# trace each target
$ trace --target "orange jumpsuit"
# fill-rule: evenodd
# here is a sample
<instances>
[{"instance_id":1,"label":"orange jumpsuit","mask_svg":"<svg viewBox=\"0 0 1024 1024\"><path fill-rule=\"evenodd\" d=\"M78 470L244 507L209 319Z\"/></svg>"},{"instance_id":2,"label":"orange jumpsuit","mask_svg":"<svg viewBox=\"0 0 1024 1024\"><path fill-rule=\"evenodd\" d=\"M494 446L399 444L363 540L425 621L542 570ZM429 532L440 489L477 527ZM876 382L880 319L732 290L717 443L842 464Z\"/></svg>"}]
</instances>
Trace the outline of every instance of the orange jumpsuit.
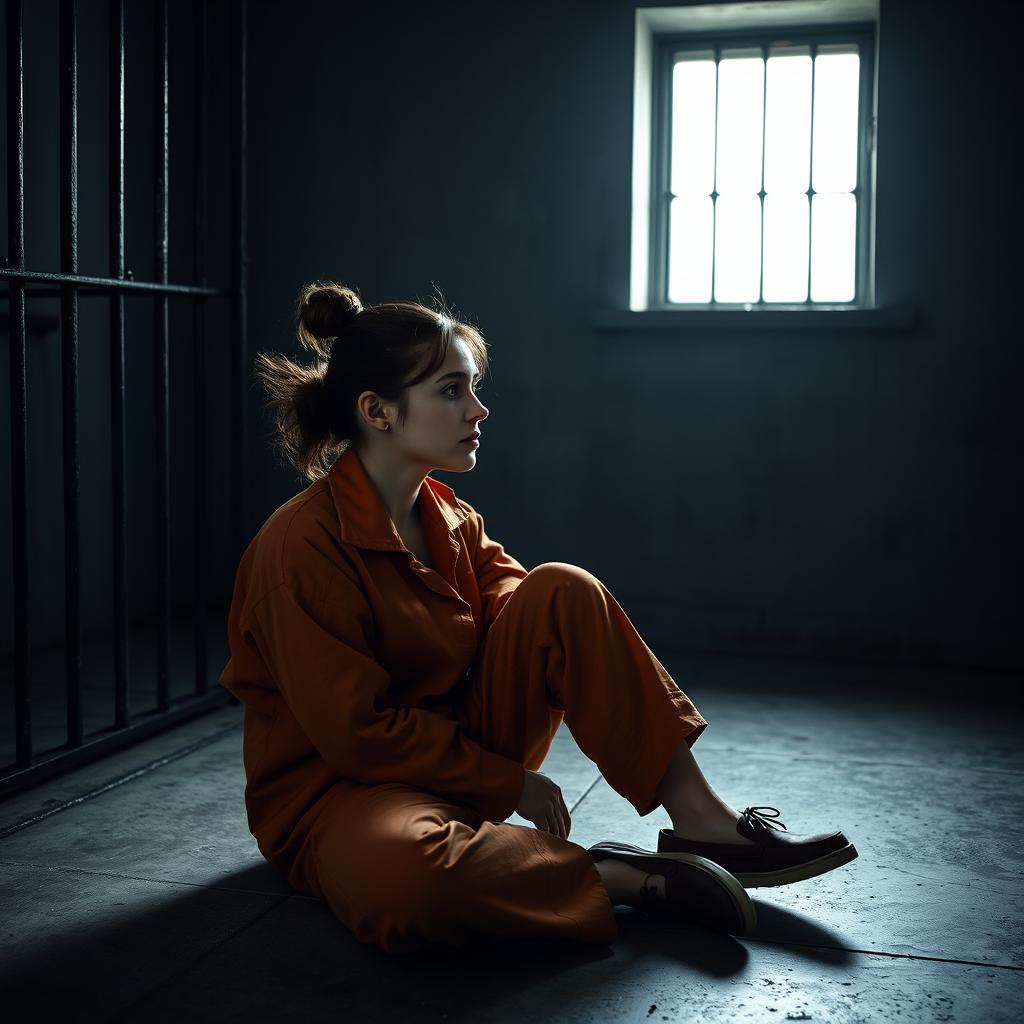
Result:
<instances>
[{"instance_id":1,"label":"orange jumpsuit","mask_svg":"<svg viewBox=\"0 0 1024 1024\"><path fill-rule=\"evenodd\" d=\"M502 822L518 807L527 768L538 771L563 717L582 751L597 764L607 782L644 816L659 806L655 792L681 740L691 746L708 724L646 645L609 590L584 568L552 561L528 571L485 533L483 517L445 485L427 475L420 490L421 524L435 569L423 565L403 543L357 452L350 446L327 473L274 511L245 550L237 572L228 622L229 660L218 681L244 704L245 802L249 826L261 853L298 891L321 898L359 940L395 953L435 944L455 946L480 933L506 938L561 937L607 945L619 934L608 893L586 849L535 827Z\"/></svg>"}]
</instances>

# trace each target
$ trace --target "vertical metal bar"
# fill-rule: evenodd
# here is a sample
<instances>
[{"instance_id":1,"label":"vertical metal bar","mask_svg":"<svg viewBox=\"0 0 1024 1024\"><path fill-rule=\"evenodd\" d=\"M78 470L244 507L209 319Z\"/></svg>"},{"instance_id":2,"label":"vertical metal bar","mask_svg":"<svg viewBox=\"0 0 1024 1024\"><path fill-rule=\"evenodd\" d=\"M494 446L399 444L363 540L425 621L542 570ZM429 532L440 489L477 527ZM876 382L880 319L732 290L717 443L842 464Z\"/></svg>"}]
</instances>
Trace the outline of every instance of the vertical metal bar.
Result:
<instances>
[{"instance_id":1,"label":"vertical metal bar","mask_svg":"<svg viewBox=\"0 0 1024 1024\"><path fill-rule=\"evenodd\" d=\"M857 50L859 66L859 111L857 181L854 189L856 234L855 247L855 292L853 302L855 306L864 307L873 301L868 284L868 258L867 254L869 223L867 214L870 209L870 168L873 145L872 89L873 67L870 52L870 35L857 40Z\"/></svg>"},{"instance_id":2,"label":"vertical metal bar","mask_svg":"<svg viewBox=\"0 0 1024 1024\"><path fill-rule=\"evenodd\" d=\"M762 144L760 185L759 190L761 221L761 242L759 294L758 301L759 305L763 305L764 301L763 285L764 281L764 211L765 197L764 180L766 137L767 76L768 45L762 43L762 59L763 63L762 86L763 91L762 100Z\"/></svg>"},{"instance_id":3,"label":"vertical metal bar","mask_svg":"<svg viewBox=\"0 0 1024 1024\"><path fill-rule=\"evenodd\" d=\"M157 709L162 712L169 708L170 696L169 666L170 650L170 529L169 484L169 298L165 293L155 297L154 405L156 420L157 564L158 645L157 662ZM168 283L168 202L169 148L168 73L168 17L167 0L157 0L155 7L155 170L155 278L160 283Z\"/></svg>"},{"instance_id":4,"label":"vertical metal bar","mask_svg":"<svg viewBox=\"0 0 1024 1024\"><path fill-rule=\"evenodd\" d=\"M813 209L813 197L814 193L813 182L814 138L815 92L817 44L812 41L810 47L812 66L812 90L811 95L809 164L808 181L808 257L807 304L812 306L811 289L812 253Z\"/></svg>"},{"instance_id":5,"label":"vertical metal bar","mask_svg":"<svg viewBox=\"0 0 1024 1024\"><path fill-rule=\"evenodd\" d=\"M654 129L660 141L657 193L661 198L655 243L657 247L656 254L649 265L657 268L658 305L667 305L670 287L672 207L676 198L672 190L674 112L674 86L675 58L674 47L661 46L660 52L663 56L658 65L660 70L656 94L658 101L658 114Z\"/></svg>"},{"instance_id":6,"label":"vertical metal bar","mask_svg":"<svg viewBox=\"0 0 1024 1024\"><path fill-rule=\"evenodd\" d=\"M673 87L675 60L674 48L660 43L655 50L654 71L651 100L652 113L651 136L654 141L651 171L650 200L654 213L648 249L648 272L651 283L651 292L649 302L652 306L663 306L669 302L671 224L672 208L674 197L671 190L672 180L672 134L674 111L674 98Z\"/></svg>"},{"instance_id":7,"label":"vertical metal bar","mask_svg":"<svg viewBox=\"0 0 1024 1024\"><path fill-rule=\"evenodd\" d=\"M207 612L205 507L206 503L206 476L205 299L200 295L192 300L193 324L193 358L194 374L193 389L195 406L193 463L194 467L194 550L195 692L199 695L208 691L208 625ZM195 45L194 74L194 122L196 126L194 169L193 179L194 183L194 284L206 286L206 139L207 109L206 86L207 46L206 0L194 0Z\"/></svg>"},{"instance_id":8,"label":"vertical metal bar","mask_svg":"<svg viewBox=\"0 0 1024 1024\"><path fill-rule=\"evenodd\" d=\"M858 304L867 308L873 307L877 301L875 282L875 226L876 222L875 201L877 126L876 120L877 100L876 35L874 28L866 37L866 44L862 52L865 61L863 102L868 121L868 143L864 148L864 157L861 174L858 180L858 188L863 184L863 192L858 201L858 216L864 226L858 246L859 281L862 285L858 293Z\"/></svg>"},{"instance_id":9,"label":"vertical metal bar","mask_svg":"<svg viewBox=\"0 0 1024 1024\"><path fill-rule=\"evenodd\" d=\"M67 693L67 742L69 747L81 746L83 734L81 692L80 555L78 408L78 285L71 283L61 285L61 324L63 436L66 685ZM60 58L60 166L61 208L61 272L68 274L78 274L77 143L77 23L76 0L61 0L59 16Z\"/></svg>"},{"instance_id":10,"label":"vertical metal bar","mask_svg":"<svg viewBox=\"0 0 1024 1024\"><path fill-rule=\"evenodd\" d=\"M712 209L712 287L711 304L715 305L716 265L715 255L717 226L717 162L718 140L719 105L718 101L721 54L721 46L717 43L714 48L716 77L715 88L715 118L714 141Z\"/></svg>"},{"instance_id":11,"label":"vertical metal bar","mask_svg":"<svg viewBox=\"0 0 1024 1024\"><path fill-rule=\"evenodd\" d=\"M112 492L112 520L115 684L115 728L125 728L128 723L128 658L126 580L127 547L126 542L126 475L124 292L113 292L110 297L110 340ZM110 0L109 84L109 192L110 196L109 253L110 275L123 280L125 273L125 0Z\"/></svg>"},{"instance_id":12,"label":"vertical metal bar","mask_svg":"<svg viewBox=\"0 0 1024 1024\"><path fill-rule=\"evenodd\" d=\"M23 281L9 281L8 288L10 319L10 393L12 504L12 543L16 750L17 768L29 767L32 756L31 700L29 686L29 631L27 527L27 406L25 285ZM23 0L6 0L7 55L8 255L8 266L25 270L24 196Z\"/></svg>"},{"instance_id":13,"label":"vertical metal bar","mask_svg":"<svg viewBox=\"0 0 1024 1024\"><path fill-rule=\"evenodd\" d=\"M247 337L247 184L246 171L247 149L246 99L247 87L247 6L245 0L231 0L231 24L236 27L231 50L232 61L231 76L232 97L230 130L235 190L232 205L232 280L234 294L232 304L232 411L231 432L234 443L232 458L232 522L235 557L240 557L245 547L244 529L245 483L244 461L247 456L247 420L245 400L248 388Z\"/></svg>"}]
</instances>

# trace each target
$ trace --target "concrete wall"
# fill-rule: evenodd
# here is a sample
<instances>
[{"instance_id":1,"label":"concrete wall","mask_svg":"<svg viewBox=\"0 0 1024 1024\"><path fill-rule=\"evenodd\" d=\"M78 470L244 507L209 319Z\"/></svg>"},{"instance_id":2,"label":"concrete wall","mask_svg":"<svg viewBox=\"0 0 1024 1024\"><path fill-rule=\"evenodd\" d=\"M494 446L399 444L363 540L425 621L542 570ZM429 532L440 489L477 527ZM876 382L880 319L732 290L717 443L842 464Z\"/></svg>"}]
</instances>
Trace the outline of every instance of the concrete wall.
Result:
<instances>
[{"instance_id":1,"label":"concrete wall","mask_svg":"<svg viewBox=\"0 0 1024 1024\"><path fill-rule=\"evenodd\" d=\"M250 348L302 354L292 330L293 300L304 281L329 278L359 287L365 301L428 298L437 287L490 341L494 366L482 394L491 411L475 471L437 475L484 513L489 531L528 567L553 559L586 566L611 589L652 648L771 652L920 664L1020 667L1019 418L1014 414L1022 358L1011 311L1020 220L1009 168L1016 72L970 5L882 2L879 32L876 281L879 303L910 303L918 312L915 328L896 332L595 330L594 310L628 305L634 5L626 2L348 4L294 0L290 5L253 1L250 10ZM59 336L54 328L29 354L33 493L56 501L33 526L33 622L39 638L59 632L63 616L60 513ZM83 316L82 407L85 626L99 626L109 613L109 425L104 301ZM27 5L26 155L30 267L54 268L58 259L55 1ZM80 172L93 191L82 203L82 271L105 271L104 4L91 19L81 4ZM133 612L151 610L152 540L151 310L139 302L131 337ZM140 278L151 275L151 37L147 4L134 4L128 22L143 46L130 61L129 263ZM248 536L305 481L274 461L255 380L250 396ZM188 96L187 65L172 67L172 279L189 280ZM187 609L194 542L187 447L174 466L174 594ZM172 309L172 373L180 383L170 417L180 445L190 444L188 326ZM237 555L218 533L211 553L215 596L229 597ZM211 495L225 483L226 421L211 407ZM225 338L209 349L211 390L226 389ZM186 52L188 11L173 5L172 64ZM211 231L227 225L223 178L211 198ZM223 41L210 51L222 95L227 57ZM226 262L211 255L211 281L226 282ZM29 312L57 314L59 305L36 300Z\"/></svg>"},{"instance_id":2,"label":"concrete wall","mask_svg":"<svg viewBox=\"0 0 1024 1024\"><path fill-rule=\"evenodd\" d=\"M935 664L1021 665L1019 502L1020 427L1012 409L1022 360L1008 297L1017 247L1008 144L1015 73L994 51L991 29L970 5L882 2L879 30L876 257L878 302L916 307L916 327L903 332L596 331L595 307L628 305L634 3L625 2L494 5L461 3L346 5L301 0L288 6L255 4L252 19L252 294L252 343L292 353L291 304L301 283L318 277L356 285L367 302L428 297L434 285L481 326L492 346L493 374L482 395L491 412L477 466L470 474L437 474L485 514L489 531L529 567L551 559L583 564L610 588L653 648L673 646ZM252 527L301 484L265 458Z\"/></svg>"}]
</instances>

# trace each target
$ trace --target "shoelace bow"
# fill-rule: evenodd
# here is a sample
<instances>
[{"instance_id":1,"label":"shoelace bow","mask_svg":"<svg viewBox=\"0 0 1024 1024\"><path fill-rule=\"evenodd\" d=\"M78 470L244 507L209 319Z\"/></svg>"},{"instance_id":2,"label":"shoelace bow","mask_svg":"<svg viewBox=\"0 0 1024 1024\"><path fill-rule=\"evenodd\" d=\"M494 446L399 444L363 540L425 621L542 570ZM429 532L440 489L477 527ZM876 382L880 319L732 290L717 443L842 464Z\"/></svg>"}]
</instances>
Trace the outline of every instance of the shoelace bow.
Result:
<instances>
[{"instance_id":1,"label":"shoelace bow","mask_svg":"<svg viewBox=\"0 0 1024 1024\"><path fill-rule=\"evenodd\" d=\"M752 828L762 828L769 827L789 831L783 822L773 820L779 818L781 812L776 808L768 806L745 807L741 814ZM775 811L775 815L766 815L759 813L763 811Z\"/></svg>"}]
</instances>

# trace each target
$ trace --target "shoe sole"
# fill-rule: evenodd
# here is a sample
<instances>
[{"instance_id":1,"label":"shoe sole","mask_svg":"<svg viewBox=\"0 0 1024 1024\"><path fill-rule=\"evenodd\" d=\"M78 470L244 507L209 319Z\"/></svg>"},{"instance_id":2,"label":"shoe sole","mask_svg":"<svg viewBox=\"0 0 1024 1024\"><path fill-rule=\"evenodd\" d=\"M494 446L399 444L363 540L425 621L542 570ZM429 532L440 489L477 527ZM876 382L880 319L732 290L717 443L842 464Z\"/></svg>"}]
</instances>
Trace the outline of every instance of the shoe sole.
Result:
<instances>
[{"instance_id":1,"label":"shoe sole","mask_svg":"<svg viewBox=\"0 0 1024 1024\"><path fill-rule=\"evenodd\" d=\"M731 934L746 935L753 931L757 924L756 911L752 902L737 878L716 862L702 856L687 853L655 852L623 843L609 841L596 844L589 848L588 852L615 856L619 859L634 863L652 873L658 874L659 861L668 860L681 862L695 867L714 878L728 894L741 923L739 930L728 929Z\"/></svg>"},{"instance_id":2,"label":"shoe sole","mask_svg":"<svg viewBox=\"0 0 1024 1024\"><path fill-rule=\"evenodd\" d=\"M744 888L755 888L777 886L812 878L837 868L855 859L859 855L853 843L813 860L771 872L734 872L733 875Z\"/></svg>"}]
</instances>

